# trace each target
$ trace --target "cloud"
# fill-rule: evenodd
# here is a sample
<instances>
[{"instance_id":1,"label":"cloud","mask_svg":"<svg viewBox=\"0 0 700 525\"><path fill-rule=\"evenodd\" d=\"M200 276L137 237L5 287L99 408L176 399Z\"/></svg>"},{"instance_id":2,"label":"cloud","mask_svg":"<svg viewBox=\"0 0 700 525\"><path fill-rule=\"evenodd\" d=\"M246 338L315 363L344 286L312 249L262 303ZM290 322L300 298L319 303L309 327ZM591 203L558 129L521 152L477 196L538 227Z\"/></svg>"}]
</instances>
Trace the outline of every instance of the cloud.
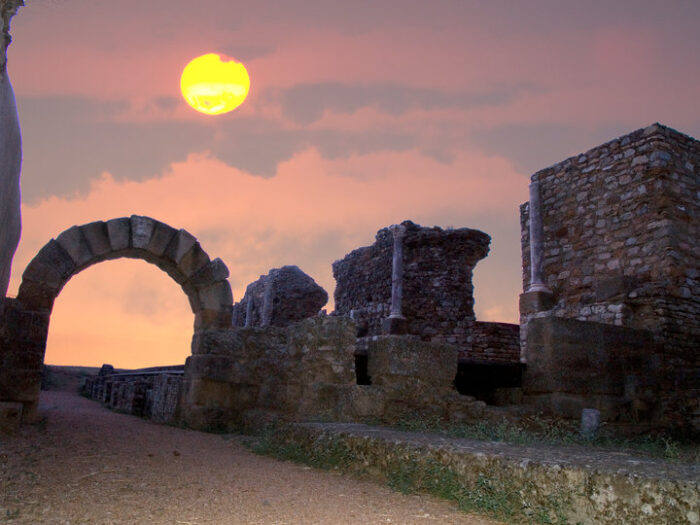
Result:
<instances>
[{"instance_id":1,"label":"cloud","mask_svg":"<svg viewBox=\"0 0 700 525\"><path fill-rule=\"evenodd\" d=\"M284 90L279 96L284 116L298 124L308 125L321 119L325 111L333 111L339 113L350 114L364 107L374 107L393 116L401 115L411 110L458 109L467 109L472 107L502 105L515 97L522 88L508 90L498 89L473 93L453 93L435 89L411 87L403 85L382 84L376 85L355 85L336 83L317 83L313 84L299 84Z\"/></svg>"}]
</instances>

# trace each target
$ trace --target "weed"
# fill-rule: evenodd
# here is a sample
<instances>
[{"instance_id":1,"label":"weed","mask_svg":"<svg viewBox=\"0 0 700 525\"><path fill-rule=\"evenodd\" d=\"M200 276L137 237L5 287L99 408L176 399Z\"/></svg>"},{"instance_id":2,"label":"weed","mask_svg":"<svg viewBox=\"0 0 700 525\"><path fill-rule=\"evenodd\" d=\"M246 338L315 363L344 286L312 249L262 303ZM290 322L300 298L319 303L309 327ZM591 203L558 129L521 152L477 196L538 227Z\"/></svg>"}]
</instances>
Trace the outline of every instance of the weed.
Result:
<instances>
[{"instance_id":1,"label":"weed","mask_svg":"<svg viewBox=\"0 0 700 525\"><path fill-rule=\"evenodd\" d=\"M398 430L442 433L450 436L485 441L494 441L525 445L579 445L588 447L621 449L660 458L670 462L683 460L696 463L700 461L700 451L695 443L686 444L663 435L652 436L648 435L632 438L621 437L602 431L593 438L587 438L581 435L573 422L552 418L545 418L541 416L530 416L517 423L506 420L498 422L481 422L470 424L451 425L435 418L422 418L418 416L403 418L395 425Z\"/></svg>"},{"instance_id":2,"label":"weed","mask_svg":"<svg viewBox=\"0 0 700 525\"><path fill-rule=\"evenodd\" d=\"M7 509L5 513L4 519L9 521L15 519L19 517L20 511L19 509Z\"/></svg>"}]
</instances>

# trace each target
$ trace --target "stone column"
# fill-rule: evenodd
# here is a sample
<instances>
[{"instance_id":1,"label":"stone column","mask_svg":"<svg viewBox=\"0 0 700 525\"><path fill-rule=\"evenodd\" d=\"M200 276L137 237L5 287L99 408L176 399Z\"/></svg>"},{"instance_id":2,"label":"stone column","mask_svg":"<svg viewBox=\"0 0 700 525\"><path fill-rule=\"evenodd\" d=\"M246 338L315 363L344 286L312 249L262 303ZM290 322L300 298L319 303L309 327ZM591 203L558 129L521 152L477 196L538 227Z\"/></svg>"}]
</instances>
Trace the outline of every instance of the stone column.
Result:
<instances>
[{"instance_id":1,"label":"stone column","mask_svg":"<svg viewBox=\"0 0 700 525\"><path fill-rule=\"evenodd\" d=\"M530 243L530 260L531 278L528 292L551 292L546 286L544 282L543 268L544 250L544 241L541 200L539 182L533 181L529 186L530 199L529 202L529 221Z\"/></svg>"},{"instance_id":2,"label":"stone column","mask_svg":"<svg viewBox=\"0 0 700 525\"><path fill-rule=\"evenodd\" d=\"M406 329L406 320L402 313L403 258L403 242L406 232L406 226L400 225L393 225L389 228L393 236L392 271L392 289L390 313L389 317L384 320L383 325L383 332L386 334L396 334L405 333Z\"/></svg>"},{"instance_id":3,"label":"stone column","mask_svg":"<svg viewBox=\"0 0 700 525\"><path fill-rule=\"evenodd\" d=\"M554 300L552 291L548 289L544 282L543 264L544 260L544 237L540 186L539 182L532 181L529 187L530 196L529 207L530 266L531 272L530 284L526 292L520 295L520 315L528 315L542 311L550 310L554 305ZM521 350L522 348L522 337L521 339Z\"/></svg>"}]
</instances>

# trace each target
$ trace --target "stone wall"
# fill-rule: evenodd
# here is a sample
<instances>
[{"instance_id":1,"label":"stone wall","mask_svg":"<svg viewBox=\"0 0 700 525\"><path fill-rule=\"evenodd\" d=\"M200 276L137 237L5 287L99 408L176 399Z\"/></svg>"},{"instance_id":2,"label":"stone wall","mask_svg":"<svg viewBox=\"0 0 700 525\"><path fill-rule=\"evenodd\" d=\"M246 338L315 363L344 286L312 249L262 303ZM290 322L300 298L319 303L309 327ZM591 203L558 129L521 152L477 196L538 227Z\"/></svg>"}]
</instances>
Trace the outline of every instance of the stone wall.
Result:
<instances>
[{"instance_id":1,"label":"stone wall","mask_svg":"<svg viewBox=\"0 0 700 525\"><path fill-rule=\"evenodd\" d=\"M328 293L322 288L309 276L296 266L285 266L272 270L253 283L249 284L242 300L233 306L233 326L285 326L318 314L320 310L328 300Z\"/></svg>"},{"instance_id":2,"label":"stone wall","mask_svg":"<svg viewBox=\"0 0 700 525\"><path fill-rule=\"evenodd\" d=\"M472 327L472 346L469 352L459 357L464 360L486 362L518 363L520 359L520 344L519 325L506 323L482 322L476 321Z\"/></svg>"},{"instance_id":3,"label":"stone wall","mask_svg":"<svg viewBox=\"0 0 700 525\"><path fill-rule=\"evenodd\" d=\"M81 388L81 394L96 400L114 410L138 416L149 418L162 423L176 423L179 419L180 400L184 366L155 367L137 370L123 371L115 371L111 365L104 365L97 376L87 378Z\"/></svg>"},{"instance_id":4,"label":"stone wall","mask_svg":"<svg viewBox=\"0 0 700 525\"><path fill-rule=\"evenodd\" d=\"M405 234L403 241L402 315L406 318L406 332L427 341L454 344L462 354L471 350L471 330L474 322L472 272L476 263L487 255L490 237L481 231L465 228L443 230L439 227L427 228L404 220ZM393 237L389 227L378 231L373 245L354 250L344 258L333 263L333 270L337 285L335 292L336 313L350 316L358 323L358 337L382 334L382 324L391 312Z\"/></svg>"},{"instance_id":5,"label":"stone wall","mask_svg":"<svg viewBox=\"0 0 700 525\"><path fill-rule=\"evenodd\" d=\"M614 140L534 174L531 179L540 185L544 239L543 270L546 285L552 292L551 303L534 311L521 307L523 354L529 364L533 352L527 347L529 319L535 316L554 316L651 331L655 343L661 343L664 374L660 377L663 412L677 423L699 421L700 365L700 233L700 142L657 123ZM524 290L528 289L530 279L529 204L521 206L521 220Z\"/></svg>"},{"instance_id":6,"label":"stone wall","mask_svg":"<svg viewBox=\"0 0 700 525\"><path fill-rule=\"evenodd\" d=\"M552 317L530 319L528 334L529 361L522 385L525 402L536 406L541 410L571 418L579 418L583 408L594 408L600 411L602 420L632 423L660 423L662 408L660 393L663 357L660 346L655 344L652 332L606 324Z\"/></svg>"}]
</instances>

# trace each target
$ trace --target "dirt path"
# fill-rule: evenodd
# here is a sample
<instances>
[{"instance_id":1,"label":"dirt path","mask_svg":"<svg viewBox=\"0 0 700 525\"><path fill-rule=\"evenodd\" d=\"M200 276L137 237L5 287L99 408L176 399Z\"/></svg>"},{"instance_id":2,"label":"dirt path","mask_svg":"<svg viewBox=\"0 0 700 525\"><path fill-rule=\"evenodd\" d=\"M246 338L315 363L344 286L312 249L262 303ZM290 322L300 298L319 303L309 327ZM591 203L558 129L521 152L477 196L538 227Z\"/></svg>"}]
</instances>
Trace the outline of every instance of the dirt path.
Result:
<instances>
[{"instance_id":1,"label":"dirt path","mask_svg":"<svg viewBox=\"0 0 700 525\"><path fill-rule=\"evenodd\" d=\"M280 524L495 524L487 519L461 513L451 504L428 496L402 495L378 484L254 455L235 439L159 425L131 416L109 412L97 403L66 392L42 392L41 413L45 418L43 424L23 428L15 437L0 436L0 522L28 524Z\"/></svg>"}]
</instances>

